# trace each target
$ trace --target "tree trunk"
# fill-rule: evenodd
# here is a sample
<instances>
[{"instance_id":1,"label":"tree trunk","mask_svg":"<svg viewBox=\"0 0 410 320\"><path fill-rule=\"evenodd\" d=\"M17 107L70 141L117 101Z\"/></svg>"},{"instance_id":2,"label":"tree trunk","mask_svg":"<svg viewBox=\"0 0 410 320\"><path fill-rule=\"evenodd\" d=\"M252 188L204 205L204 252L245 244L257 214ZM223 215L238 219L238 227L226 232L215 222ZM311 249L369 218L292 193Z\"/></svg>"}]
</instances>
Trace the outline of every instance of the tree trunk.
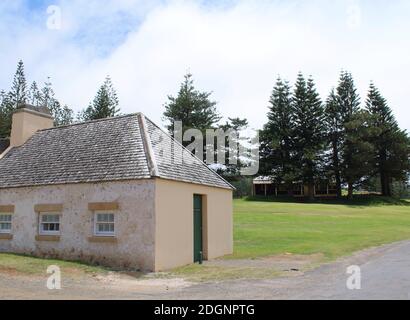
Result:
<instances>
[{"instance_id":1,"label":"tree trunk","mask_svg":"<svg viewBox=\"0 0 410 320\"><path fill-rule=\"evenodd\" d=\"M353 199L353 183L349 182L348 183L348 199L351 200Z\"/></svg>"},{"instance_id":2,"label":"tree trunk","mask_svg":"<svg viewBox=\"0 0 410 320\"><path fill-rule=\"evenodd\" d=\"M336 173L336 186L337 194L337 198L341 198L342 196L341 180L340 173L338 170Z\"/></svg>"},{"instance_id":3,"label":"tree trunk","mask_svg":"<svg viewBox=\"0 0 410 320\"><path fill-rule=\"evenodd\" d=\"M388 174L384 174L385 181L384 186L385 184L385 196L390 197L392 196L391 185L391 180Z\"/></svg>"},{"instance_id":4,"label":"tree trunk","mask_svg":"<svg viewBox=\"0 0 410 320\"><path fill-rule=\"evenodd\" d=\"M380 170L380 178L381 188L381 192L383 196L387 196L386 183L386 178L383 170Z\"/></svg>"},{"instance_id":5,"label":"tree trunk","mask_svg":"<svg viewBox=\"0 0 410 320\"><path fill-rule=\"evenodd\" d=\"M314 199L314 183L310 182L308 185L308 196L309 200L313 201Z\"/></svg>"},{"instance_id":6,"label":"tree trunk","mask_svg":"<svg viewBox=\"0 0 410 320\"><path fill-rule=\"evenodd\" d=\"M390 180L389 175L386 171L386 163L387 159L386 152L385 150L381 150L379 158L380 158L379 169L380 178L381 184L382 195L385 196L390 197L391 195Z\"/></svg>"},{"instance_id":7,"label":"tree trunk","mask_svg":"<svg viewBox=\"0 0 410 320\"><path fill-rule=\"evenodd\" d=\"M339 166L339 157L338 150L337 141L333 140L332 144L333 154L333 168L335 175L336 183L337 197L340 198L341 198L342 194L341 183L341 178Z\"/></svg>"},{"instance_id":8,"label":"tree trunk","mask_svg":"<svg viewBox=\"0 0 410 320\"><path fill-rule=\"evenodd\" d=\"M387 179L386 186L386 196L388 197L392 197L391 185L390 184L390 179Z\"/></svg>"}]
</instances>

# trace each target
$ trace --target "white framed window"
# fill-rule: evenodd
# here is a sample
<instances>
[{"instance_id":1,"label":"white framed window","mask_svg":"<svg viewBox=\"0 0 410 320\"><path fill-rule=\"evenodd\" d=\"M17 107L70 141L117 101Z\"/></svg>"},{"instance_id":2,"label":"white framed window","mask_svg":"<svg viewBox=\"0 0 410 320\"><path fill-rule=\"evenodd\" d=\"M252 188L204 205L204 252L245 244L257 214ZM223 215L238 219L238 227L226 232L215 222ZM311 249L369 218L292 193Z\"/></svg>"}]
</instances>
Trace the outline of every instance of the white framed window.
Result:
<instances>
[{"instance_id":1,"label":"white framed window","mask_svg":"<svg viewBox=\"0 0 410 320\"><path fill-rule=\"evenodd\" d=\"M11 233L12 223L12 214L6 213L0 213L0 233Z\"/></svg>"},{"instance_id":2,"label":"white framed window","mask_svg":"<svg viewBox=\"0 0 410 320\"><path fill-rule=\"evenodd\" d=\"M60 214L56 213L40 213L40 218L39 216L40 221L39 226L39 234L42 235L59 235L60 233Z\"/></svg>"},{"instance_id":3,"label":"white framed window","mask_svg":"<svg viewBox=\"0 0 410 320\"><path fill-rule=\"evenodd\" d=\"M112 212L95 212L94 215L94 235L99 236L115 236L115 214Z\"/></svg>"}]
</instances>

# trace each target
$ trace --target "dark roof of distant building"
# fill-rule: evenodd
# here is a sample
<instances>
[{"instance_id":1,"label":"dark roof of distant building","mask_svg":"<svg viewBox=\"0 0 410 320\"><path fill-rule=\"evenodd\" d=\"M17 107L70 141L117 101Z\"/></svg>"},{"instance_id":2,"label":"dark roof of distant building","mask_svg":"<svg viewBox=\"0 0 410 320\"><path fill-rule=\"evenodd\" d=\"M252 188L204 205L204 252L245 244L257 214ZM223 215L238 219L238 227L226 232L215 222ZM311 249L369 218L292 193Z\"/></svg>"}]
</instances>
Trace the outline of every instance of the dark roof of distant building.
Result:
<instances>
[{"instance_id":1,"label":"dark roof of distant building","mask_svg":"<svg viewBox=\"0 0 410 320\"><path fill-rule=\"evenodd\" d=\"M0 139L0 154L6 150L8 148L9 144L9 140L7 139Z\"/></svg>"}]
</instances>

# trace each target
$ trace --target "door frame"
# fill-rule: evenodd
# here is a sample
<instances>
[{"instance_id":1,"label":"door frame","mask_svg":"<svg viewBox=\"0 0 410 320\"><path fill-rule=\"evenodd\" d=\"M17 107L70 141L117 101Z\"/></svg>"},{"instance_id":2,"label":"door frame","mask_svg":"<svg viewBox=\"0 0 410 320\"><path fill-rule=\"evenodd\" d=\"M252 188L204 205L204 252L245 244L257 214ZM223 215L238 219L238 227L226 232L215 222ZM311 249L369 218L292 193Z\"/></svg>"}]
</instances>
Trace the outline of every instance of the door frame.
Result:
<instances>
[{"instance_id":1,"label":"door frame","mask_svg":"<svg viewBox=\"0 0 410 320\"><path fill-rule=\"evenodd\" d=\"M196 259L195 244L195 220L194 216L195 212L195 197L201 197L201 224L202 230L201 239L201 243L202 249L201 247L203 261L208 259L208 246L207 219L207 196L203 194L193 194L193 216L192 214L193 222L193 261L198 263L198 259Z\"/></svg>"}]
</instances>

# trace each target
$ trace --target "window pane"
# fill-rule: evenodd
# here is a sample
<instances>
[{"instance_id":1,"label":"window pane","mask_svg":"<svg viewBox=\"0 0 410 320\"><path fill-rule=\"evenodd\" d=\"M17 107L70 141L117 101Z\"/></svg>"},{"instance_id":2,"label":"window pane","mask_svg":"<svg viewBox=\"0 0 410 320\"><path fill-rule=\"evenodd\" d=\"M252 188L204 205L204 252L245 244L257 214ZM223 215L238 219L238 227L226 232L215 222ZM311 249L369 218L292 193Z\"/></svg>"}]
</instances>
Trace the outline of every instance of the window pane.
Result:
<instances>
[{"instance_id":1,"label":"window pane","mask_svg":"<svg viewBox=\"0 0 410 320\"><path fill-rule=\"evenodd\" d=\"M96 228L97 232L100 233L114 233L114 224L112 223L97 223Z\"/></svg>"},{"instance_id":2,"label":"window pane","mask_svg":"<svg viewBox=\"0 0 410 320\"><path fill-rule=\"evenodd\" d=\"M42 223L41 226L41 231L44 232L59 232L60 230L60 224L58 223Z\"/></svg>"},{"instance_id":3,"label":"window pane","mask_svg":"<svg viewBox=\"0 0 410 320\"><path fill-rule=\"evenodd\" d=\"M95 216L95 231L97 234L108 235L113 235L114 233L114 213L113 213L108 212L104 213L100 212L102 213L96 213Z\"/></svg>"},{"instance_id":4,"label":"window pane","mask_svg":"<svg viewBox=\"0 0 410 320\"><path fill-rule=\"evenodd\" d=\"M97 214L97 222L114 222L114 214L109 214L111 213L105 214L100 213L102 214Z\"/></svg>"},{"instance_id":5,"label":"window pane","mask_svg":"<svg viewBox=\"0 0 410 320\"><path fill-rule=\"evenodd\" d=\"M6 215L2 214L4 215L0 215L0 222L11 222L12 216L10 215Z\"/></svg>"},{"instance_id":6,"label":"window pane","mask_svg":"<svg viewBox=\"0 0 410 320\"><path fill-rule=\"evenodd\" d=\"M0 222L11 222L11 214L3 214L1 215L0 216Z\"/></svg>"},{"instance_id":7,"label":"window pane","mask_svg":"<svg viewBox=\"0 0 410 320\"><path fill-rule=\"evenodd\" d=\"M41 221L44 222L59 222L59 220L60 216L58 215L42 215L42 217Z\"/></svg>"},{"instance_id":8,"label":"window pane","mask_svg":"<svg viewBox=\"0 0 410 320\"><path fill-rule=\"evenodd\" d=\"M11 230L11 223L0 223L0 230Z\"/></svg>"}]
</instances>

